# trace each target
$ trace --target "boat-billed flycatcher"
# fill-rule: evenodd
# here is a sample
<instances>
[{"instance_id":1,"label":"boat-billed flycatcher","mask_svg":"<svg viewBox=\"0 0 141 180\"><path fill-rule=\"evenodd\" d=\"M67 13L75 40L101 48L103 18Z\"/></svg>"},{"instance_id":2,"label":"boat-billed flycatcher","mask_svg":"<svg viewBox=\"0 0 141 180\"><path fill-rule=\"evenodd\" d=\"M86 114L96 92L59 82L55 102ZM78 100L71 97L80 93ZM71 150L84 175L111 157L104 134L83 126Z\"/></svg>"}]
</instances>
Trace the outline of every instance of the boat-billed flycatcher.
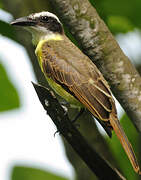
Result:
<instances>
[{"instance_id":1,"label":"boat-billed flycatcher","mask_svg":"<svg viewBox=\"0 0 141 180\"><path fill-rule=\"evenodd\" d=\"M62 25L57 16L49 12L41 12L39 13L35 13L28 16L17 19L11 23L12 25L23 26L32 33L33 42L36 47L35 54L36 52L41 69L45 76L49 84L54 91L68 102L69 102L72 107L86 107L92 114L102 125L110 135L113 128L122 145L134 169L138 173L140 173L140 169L133 150L131 145L128 140L118 120L117 115L115 104L109 87L106 81L100 72L90 59L85 55L65 36Z\"/></svg>"}]
</instances>

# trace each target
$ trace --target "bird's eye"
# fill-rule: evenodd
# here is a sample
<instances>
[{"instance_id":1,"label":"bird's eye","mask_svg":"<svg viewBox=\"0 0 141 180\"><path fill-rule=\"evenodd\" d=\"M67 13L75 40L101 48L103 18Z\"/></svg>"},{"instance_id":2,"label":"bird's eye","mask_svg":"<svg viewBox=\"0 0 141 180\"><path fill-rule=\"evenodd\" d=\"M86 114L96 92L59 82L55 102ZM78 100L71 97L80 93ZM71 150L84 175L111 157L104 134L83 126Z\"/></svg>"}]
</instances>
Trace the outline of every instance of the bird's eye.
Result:
<instances>
[{"instance_id":1,"label":"bird's eye","mask_svg":"<svg viewBox=\"0 0 141 180\"><path fill-rule=\"evenodd\" d=\"M47 21L46 22L50 19L49 18L48 16L41 16L41 20L43 21Z\"/></svg>"}]
</instances>

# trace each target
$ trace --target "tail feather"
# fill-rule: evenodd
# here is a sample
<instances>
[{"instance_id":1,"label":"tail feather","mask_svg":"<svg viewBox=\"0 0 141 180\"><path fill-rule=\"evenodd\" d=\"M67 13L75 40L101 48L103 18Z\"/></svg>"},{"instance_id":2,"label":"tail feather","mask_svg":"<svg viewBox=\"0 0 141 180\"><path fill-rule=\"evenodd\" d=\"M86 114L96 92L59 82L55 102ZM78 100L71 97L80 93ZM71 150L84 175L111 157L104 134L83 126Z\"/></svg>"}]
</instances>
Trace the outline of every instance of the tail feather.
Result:
<instances>
[{"instance_id":1,"label":"tail feather","mask_svg":"<svg viewBox=\"0 0 141 180\"><path fill-rule=\"evenodd\" d=\"M110 122L114 130L122 145L132 165L136 173L137 172L139 174L141 174L140 168L139 166L134 152L132 146L129 141L127 137L124 132L124 131L121 126L118 120L116 119L114 118L116 117L111 117L110 120Z\"/></svg>"}]
</instances>

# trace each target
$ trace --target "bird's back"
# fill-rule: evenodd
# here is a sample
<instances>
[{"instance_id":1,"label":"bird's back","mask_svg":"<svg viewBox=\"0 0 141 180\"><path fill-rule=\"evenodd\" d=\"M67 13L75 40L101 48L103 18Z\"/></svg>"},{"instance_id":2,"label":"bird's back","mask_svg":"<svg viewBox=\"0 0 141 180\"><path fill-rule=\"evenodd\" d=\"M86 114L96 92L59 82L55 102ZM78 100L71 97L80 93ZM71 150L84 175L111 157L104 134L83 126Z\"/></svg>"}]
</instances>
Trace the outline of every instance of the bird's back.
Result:
<instances>
[{"instance_id":1,"label":"bird's back","mask_svg":"<svg viewBox=\"0 0 141 180\"><path fill-rule=\"evenodd\" d=\"M110 113L114 113L116 117L116 110L113 98L112 98L110 89L107 83L99 71L89 58L80 51L65 35L62 40L50 40L42 43L42 50L40 53L42 57L42 69L45 75L56 83L60 86L66 91L82 103L86 107L87 107L92 114L103 123L107 125L111 128L109 120Z\"/></svg>"}]
</instances>

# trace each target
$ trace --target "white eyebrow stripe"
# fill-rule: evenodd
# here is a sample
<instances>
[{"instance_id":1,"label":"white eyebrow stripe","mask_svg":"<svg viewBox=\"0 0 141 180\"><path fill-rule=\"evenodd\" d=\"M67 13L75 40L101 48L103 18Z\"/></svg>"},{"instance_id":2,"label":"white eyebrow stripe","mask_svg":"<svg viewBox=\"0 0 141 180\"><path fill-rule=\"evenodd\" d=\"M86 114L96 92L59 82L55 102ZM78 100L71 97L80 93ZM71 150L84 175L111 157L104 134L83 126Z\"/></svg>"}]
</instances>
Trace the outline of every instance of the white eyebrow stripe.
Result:
<instances>
[{"instance_id":1,"label":"white eyebrow stripe","mask_svg":"<svg viewBox=\"0 0 141 180\"><path fill-rule=\"evenodd\" d=\"M61 23L58 17L54 14L47 11L42 11L44 12L41 12L29 15L29 17L34 18L40 17L41 16L45 16L52 17L56 19L57 19L58 22Z\"/></svg>"}]
</instances>

